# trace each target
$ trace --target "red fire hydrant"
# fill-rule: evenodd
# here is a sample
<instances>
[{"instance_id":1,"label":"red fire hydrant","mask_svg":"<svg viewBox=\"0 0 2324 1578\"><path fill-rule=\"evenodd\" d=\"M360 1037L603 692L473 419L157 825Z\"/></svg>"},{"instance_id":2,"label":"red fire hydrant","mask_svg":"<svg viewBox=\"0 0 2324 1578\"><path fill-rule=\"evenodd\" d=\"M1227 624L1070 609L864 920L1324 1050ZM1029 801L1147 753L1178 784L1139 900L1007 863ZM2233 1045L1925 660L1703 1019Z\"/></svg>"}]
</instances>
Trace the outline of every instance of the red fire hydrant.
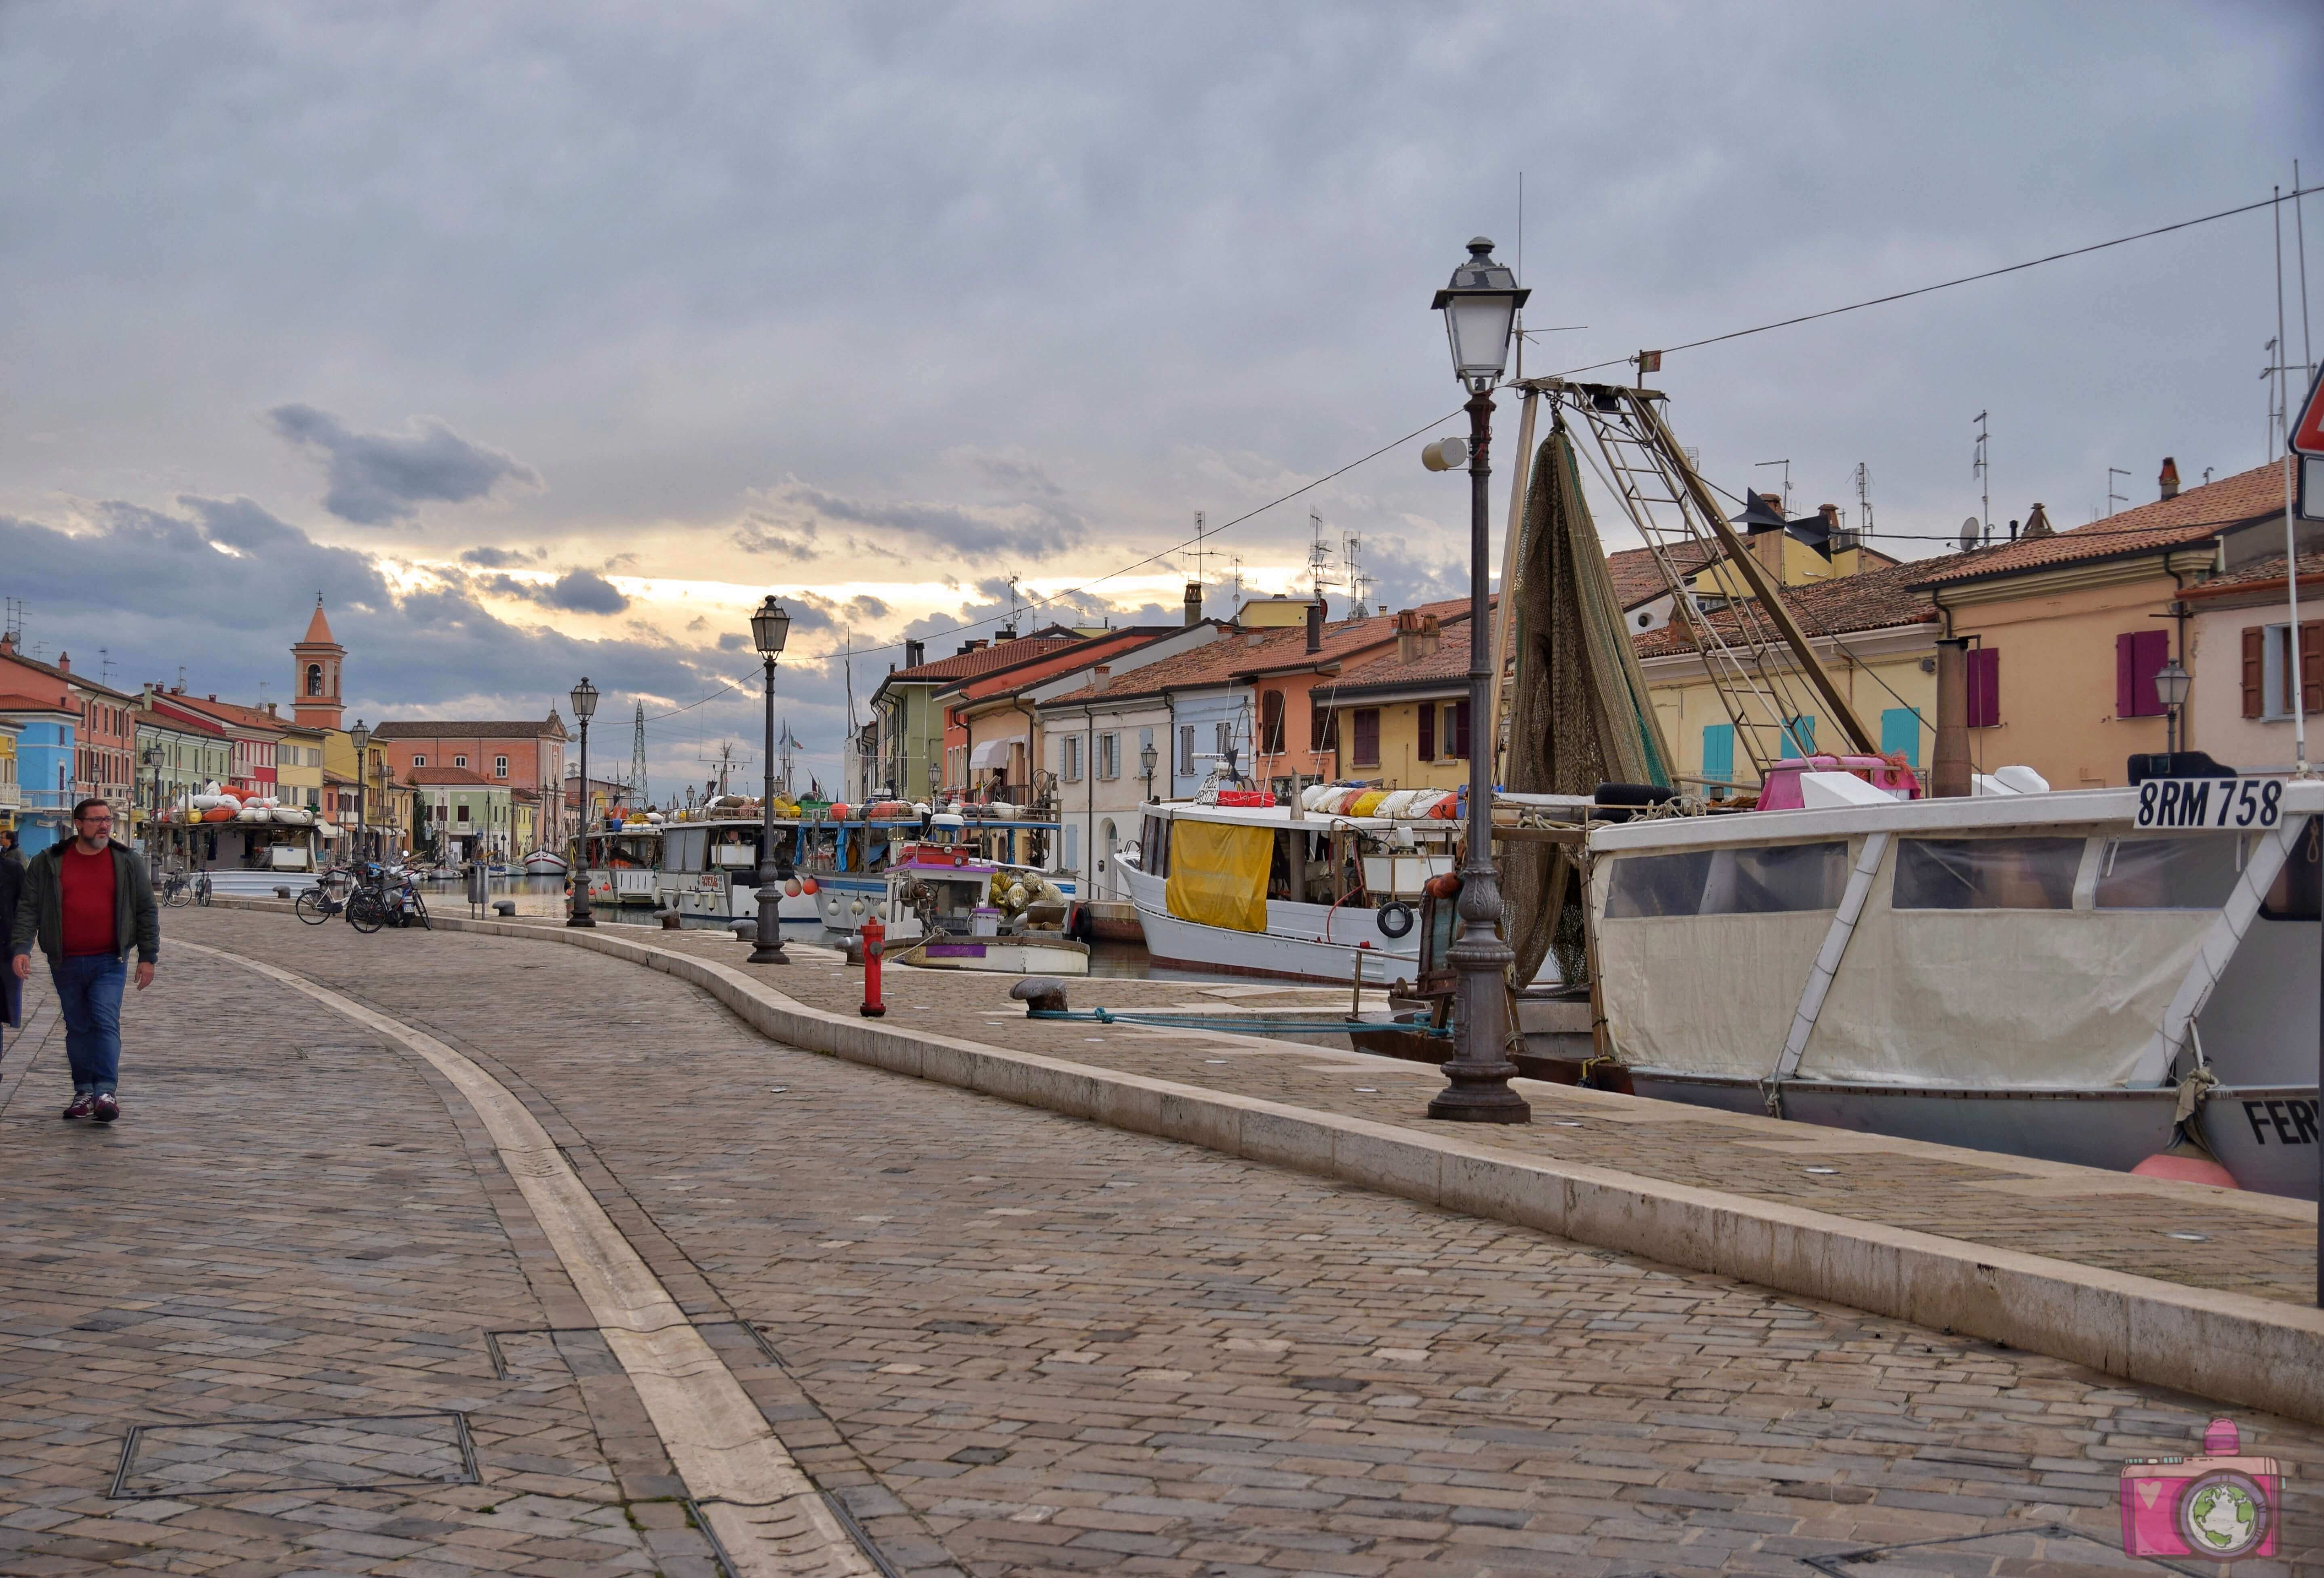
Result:
<instances>
[{"instance_id":1,"label":"red fire hydrant","mask_svg":"<svg viewBox=\"0 0 2324 1578\"><path fill-rule=\"evenodd\" d=\"M885 1006L881 995L881 962L884 941L884 928L876 913L867 917L861 930L864 966L864 998L859 1012L864 1017L884 1017Z\"/></svg>"}]
</instances>

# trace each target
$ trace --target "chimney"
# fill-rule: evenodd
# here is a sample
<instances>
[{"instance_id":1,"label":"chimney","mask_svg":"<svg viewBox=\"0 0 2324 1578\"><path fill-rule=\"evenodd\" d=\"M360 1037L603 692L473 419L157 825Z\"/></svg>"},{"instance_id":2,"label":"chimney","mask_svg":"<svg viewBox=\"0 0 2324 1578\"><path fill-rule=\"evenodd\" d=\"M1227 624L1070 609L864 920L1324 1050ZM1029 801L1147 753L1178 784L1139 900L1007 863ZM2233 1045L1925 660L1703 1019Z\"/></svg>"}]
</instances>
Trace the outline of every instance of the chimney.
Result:
<instances>
[{"instance_id":1,"label":"chimney","mask_svg":"<svg viewBox=\"0 0 2324 1578\"><path fill-rule=\"evenodd\" d=\"M2165 456L2163 461L2158 479L2160 499L2167 500L2178 496L2181 485L2174 457Z\"/></svg>"},{"instance_id":2,"label":"chimney","mask_svg":"<svg viewBox=\"0 0 2324 1578\"><path fill-rule=\"evenodd\" d=\"M1189 628L1201 623L1204 617L1204 589L1201 582L1188 582L1184 588L1184 624Z\"/></svg>"},{"instance_id":3,"label":"chimney","mask_svg":"<svg viewBox=\"0 0 2324 1578\"><path fill-rule=\"evenodd\" d=\"M63 674L69 674L71 671L69 653L60 652L58 661L57 667Z\"/></svg>"},{"instance_id":4,"label":"chimney","mask_svg":"<svg viewBox=\"0 0 2324 1578\"><path fill-rule=\"evenodd\" d=\"M0 656L14 656L15 653L15 641L12 633L0 633Z\"/></svg>"},{"instance_id":5,"label":"chimney","mask_svg":"<svg viewBox=\"0 0 2324 1578\"><path fill-rule=\"evenodd\" d=\"M1399 610L1396 615L1397 656L1399 664L1410 664L1420 655L1421 616L1416 610Z\"/></svg>"},{"instance_id":6,"label":"chimney","mask_svg":"<svg viewBox=\"0 0 2324 1578\"><path fill-rule=\"evenodd\" d=\"M926 645L924 640L915 639L907 639L904 644L904 666L917 667L925 662Z\"/></svg>"},{"instance_id":7,"label":"chimney","mask_svg":"<svg viewBox=\"0 0 2324 1578\"><path fill-rule=\"evenodd\" d=\"M1014 625L1010 624L1001 627L997 630L993 638L996 643L1018 638L1018 632Z\"/></svg>"},{"instance_id":8,"label":"chimney","mask_svg":"<svg viewBox=\"0 0 2324 1578\"><path fill-rule=\"evenodd\" d=\"M1093 693L1103 693L1110 686L1111 665L1100 664L1093 667L1088 688Z\"/></svg>"},{"instance_id":9,"label":"chimney","mask_svg":"<svg viewBox=\"0 0 2324 1578\"><path fill-rule=\"evenodd\" d=\"M2020 537L2024 541L2054 537L2054 529L2047 520L2043 504L2038 500L2033 504Z\"/></svg>"},{"instance_id":10,"label":"chimney","mask_svg":"<svg viewBox=\"0 0 2324 1578\"><path fill-rule=\"evenodd\" d=\"M1441 647L1442 638L1440 623L1437 616L1432 613L1423 613L1419 617L1420 621L1418 645L1420 656L1424 657L1434 656Z\"/></svg>"},{"instance_id":11,"label":"chimney","mask_svg":"<svg viewBox=\"0 0 2324 1578\"><path fill-rule=\"evenodd\" d=\"M1324 603L1320 599L1308 604L1305 625L1305 651L1311 655L1321 651L1325 610Z\"/></svg>"},{"instance_id":12,"label":"chimney","mask_svg":"<svg viewBox=\"0 0 2324 1578\"><path fill-rule=\"evenodd\" d=\"M1935 797L1966 797L1973 792L1973 770L1966 719L1968 701L1967 658L1969 643L1966 638L1945 638L1936 641L1936 718L1930 793Z\"/></svg>"}]
</instances>

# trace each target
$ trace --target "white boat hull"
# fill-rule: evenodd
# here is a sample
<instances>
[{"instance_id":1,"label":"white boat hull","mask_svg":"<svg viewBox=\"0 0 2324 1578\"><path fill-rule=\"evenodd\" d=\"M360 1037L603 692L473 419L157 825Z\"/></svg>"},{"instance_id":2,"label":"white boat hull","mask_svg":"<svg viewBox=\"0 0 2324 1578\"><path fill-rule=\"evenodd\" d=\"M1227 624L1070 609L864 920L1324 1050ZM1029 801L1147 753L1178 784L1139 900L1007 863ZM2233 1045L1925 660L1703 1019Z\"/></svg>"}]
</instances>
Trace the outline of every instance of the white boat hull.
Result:
<instances>
[{"instance_id":1,"label":"white boat hull","mask_svg":"<svg viewBox=\"0 0 2324 1578\"><path fill-rule=\"evenodd\" d=\"M522 868L529 876L564 876L569 867L562 857L548 850L539 850L526 856L522 861Z\"/></svg>"},{"instance_id":2,"label":"white boat hull","mask_svg":"<svg viewBox=\"0 0 2324 1578\"><path fill-rule=\"evenodd\" d=\"M1167 913L1166 879L1149 876L1124 859L1118 864L1130 884L1148 953L1155 962L1194 969L1336 984L1351 984L1360 968L1365 984L1386 986L1417 976L1417 926L1400 939L1388 938L1379 930L1374 912L1268 901L1266 932L1244 932L1184 920Z\"/></svg>"},{"instance_id":3,"label":"white boat hull","mask_svg":"<svg viewBox=\"0 0 2324 1578\"><path fill-rule=\"evenodd\" d=\"M995 938L948 938L916 951L909 962L917 968L966 970L1019 975L1087 976L1088 949L1067 939Z\"/></svg>"}]
</instances>

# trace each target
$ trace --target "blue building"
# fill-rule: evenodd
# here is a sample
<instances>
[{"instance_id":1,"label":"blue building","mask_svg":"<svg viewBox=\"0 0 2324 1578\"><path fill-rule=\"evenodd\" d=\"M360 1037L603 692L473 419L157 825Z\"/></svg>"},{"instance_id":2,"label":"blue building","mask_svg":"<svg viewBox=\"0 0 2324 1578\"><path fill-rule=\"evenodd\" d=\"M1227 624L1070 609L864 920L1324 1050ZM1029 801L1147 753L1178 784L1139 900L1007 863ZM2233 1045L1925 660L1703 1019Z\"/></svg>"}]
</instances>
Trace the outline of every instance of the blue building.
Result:
<instances>
[{"instance_id":1,"label":"blue building","mask_svg":"<svg viewBox=\"0 0 2324 1578\"><path fill-rule=\"evenodd\" d=\"M74 768L78 714L71 710L32 703L0 707L0 716L20 726L15 745L16 780L21 803L14 812L23 852L28 856L64 838L75 794Z\"/></svg>"}]
</instances>

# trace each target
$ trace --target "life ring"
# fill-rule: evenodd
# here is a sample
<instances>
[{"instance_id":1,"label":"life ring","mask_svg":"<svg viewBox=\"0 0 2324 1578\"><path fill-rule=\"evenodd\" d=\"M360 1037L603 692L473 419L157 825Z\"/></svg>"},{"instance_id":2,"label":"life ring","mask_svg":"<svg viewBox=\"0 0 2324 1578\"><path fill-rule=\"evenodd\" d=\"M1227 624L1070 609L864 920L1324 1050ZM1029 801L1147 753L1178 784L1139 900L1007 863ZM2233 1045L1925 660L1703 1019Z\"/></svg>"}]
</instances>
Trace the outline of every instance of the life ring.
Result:
<instances>
[{"instance_id":1,"label":"life ring","mask_svg":"<svg viewBox=\"0 0 2324 1578\"><path fill-rule=\"evenodd\" d=\"M1411 906L1404 902L1392 900L1376 911L1376 923L1382 935L1393 940L1399 940L1410 933L1415 922L1414 912Z\"/></svg>"}]
</instances>

